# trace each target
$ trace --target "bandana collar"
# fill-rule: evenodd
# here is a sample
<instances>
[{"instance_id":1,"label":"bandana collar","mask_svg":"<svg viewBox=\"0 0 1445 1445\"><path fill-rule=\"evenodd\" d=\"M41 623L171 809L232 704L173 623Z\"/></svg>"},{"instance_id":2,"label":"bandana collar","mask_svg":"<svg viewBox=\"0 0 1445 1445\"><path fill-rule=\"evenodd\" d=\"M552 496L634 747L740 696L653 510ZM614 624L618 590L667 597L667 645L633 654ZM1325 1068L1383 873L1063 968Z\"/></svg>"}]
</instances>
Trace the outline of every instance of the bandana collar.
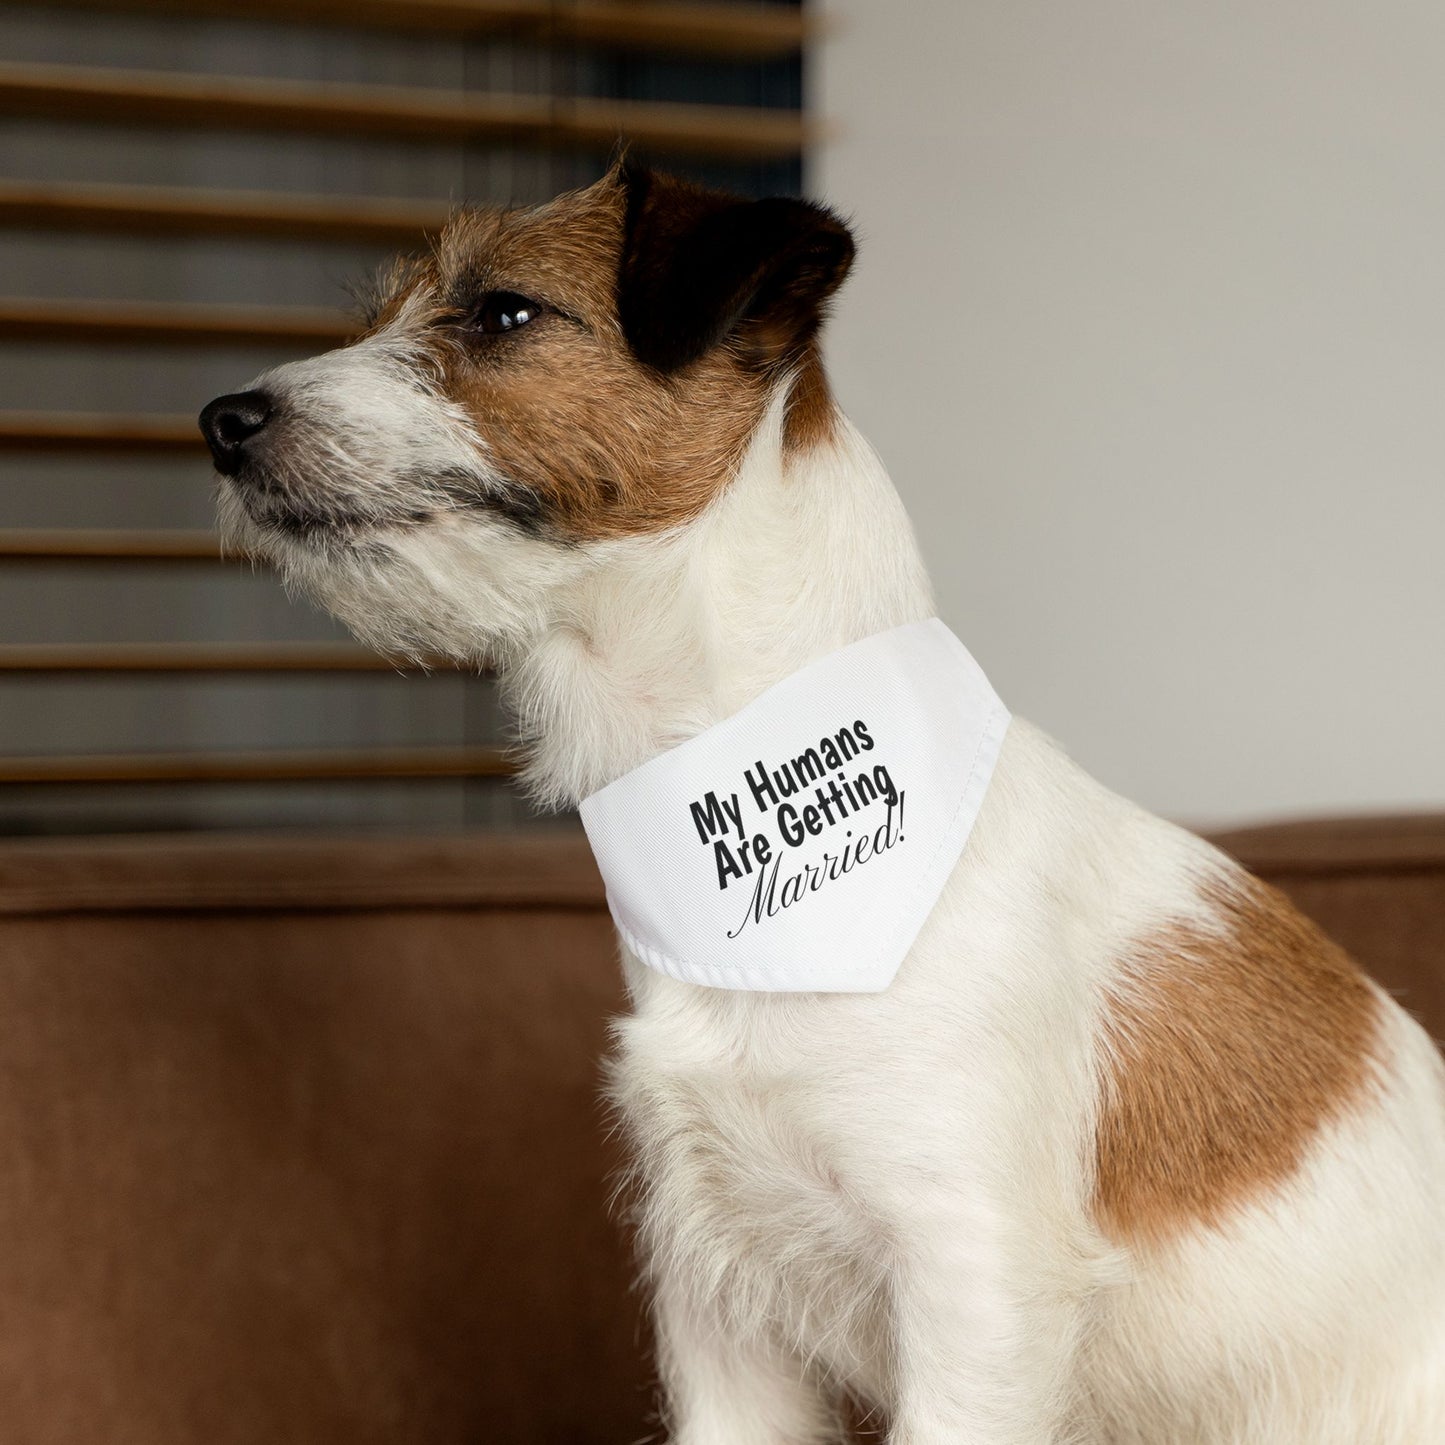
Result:
<instances>
[{"instance_id":1,"label":"bandana collar","mask_svg":"<svg viewBox=\"0 0 1445 1445\"><path fill-rule=\"evenodd\" d=\"M964 849L992 776L1010 717L975 660L941 620L934 618L877 634L816 660L770 688L735 715L618 779L581 803L581 818L606 886L610 912L626 947L645 964L675 979L716 988L761 991L878 992L890 985Z\"/></svg>"}]
</instances>

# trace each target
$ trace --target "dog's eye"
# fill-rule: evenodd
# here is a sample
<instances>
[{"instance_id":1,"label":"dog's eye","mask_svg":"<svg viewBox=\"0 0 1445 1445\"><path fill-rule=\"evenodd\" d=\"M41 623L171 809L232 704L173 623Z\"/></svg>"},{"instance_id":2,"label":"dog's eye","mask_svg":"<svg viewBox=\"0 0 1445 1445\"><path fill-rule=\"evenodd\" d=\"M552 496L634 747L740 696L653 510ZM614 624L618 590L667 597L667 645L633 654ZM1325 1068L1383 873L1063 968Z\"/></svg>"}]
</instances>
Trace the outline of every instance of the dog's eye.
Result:
<instances>
[{"instance_id":1,"label":"dog's eye","mask_svg":"<svg viewBox=\"0 0 1445 1445\"><path fill-rule=\"evenodd\" d=\"M472 324L482 333L491 335L512 331L535 319L544 309L541 304L518 293L506 291L494 291L486 294L472 315Z\"/></svg>"}]
</instances>

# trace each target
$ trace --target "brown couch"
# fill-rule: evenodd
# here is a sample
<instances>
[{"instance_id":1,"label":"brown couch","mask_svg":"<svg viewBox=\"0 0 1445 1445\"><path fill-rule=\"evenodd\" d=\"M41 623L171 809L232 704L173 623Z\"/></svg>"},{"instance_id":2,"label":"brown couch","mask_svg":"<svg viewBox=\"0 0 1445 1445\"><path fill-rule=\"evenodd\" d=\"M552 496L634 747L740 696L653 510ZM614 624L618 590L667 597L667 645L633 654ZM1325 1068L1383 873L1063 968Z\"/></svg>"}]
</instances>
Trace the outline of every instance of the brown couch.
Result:
<instances>
[{"instance_id":1,"label":"brown couch","mask_svg":"<svg viewBox=\"0 0 1445 1445\"><path fill-rule=\"evenodd\" d=\"M301 1445L494 1442L625 1445L654 1429L645 1340L620 1234L603 1208L612 1155L596 1093L607 1018L622 1003L613 946L595 873L579 836L345 840L272 837L9 842L0 845L0 1429L5 1445ZM1432 1026L1445 1034L1445 817L1309 823L1236 832L1220 840L1291 894Z\"/></svg>"}]
</instances>

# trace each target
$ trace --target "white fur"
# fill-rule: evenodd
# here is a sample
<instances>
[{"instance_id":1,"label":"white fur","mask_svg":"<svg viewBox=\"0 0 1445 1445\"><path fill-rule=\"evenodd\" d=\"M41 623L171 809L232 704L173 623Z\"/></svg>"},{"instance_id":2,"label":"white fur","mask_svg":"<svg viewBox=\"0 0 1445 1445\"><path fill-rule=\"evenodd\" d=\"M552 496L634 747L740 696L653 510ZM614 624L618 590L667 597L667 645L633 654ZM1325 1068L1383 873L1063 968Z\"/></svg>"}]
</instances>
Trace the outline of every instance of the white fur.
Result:
<instances>
[{"instance_id":1,"label":"white fur","mask_svg":"<svg viewBox=\"0 0 1445 1445\"><path fill-rule=\"evenodd\" d=\"M1440 1061L1420 1030L1390 1003L1380 1097L1324 1134L1289 1187L1241 1209L1223 1231L1193 1230L1171 1248L1147 1256L1110 1244L1090 1216L1102 999L1126 984L1118 962L1136 938L1173 919L1209 923L1199 884L1231 867L1211 847L1108 794L1027 723L1015 721L967 852L893 986L881 996L779 995L712 991L678 983L625 960L634 1013L618 1024L613 1093L635 1147L670 1426L677 1445L805 1445L835 1438L835 1401L845 1389L882 1410L894 1445L1412 1445L1445 1440L1445 1102ZM736 710L764 688L829 650L935 610L907 520L877 457L845 422L835 442L784 463L779 396L732 484L699 520L668 535L563 547L470 512L380 534L361 552L261 533L232 507L232 526L374 643L495 659L529 747L531 784L547 800L569 803ZM396 475L394 419L438 404L422 390L392 401L368 390L370 472ZM271 382L345 396L355 373L326 373L327 360ZM460 444L444 416L438 446Z\"/></svg>"}]
</instances>

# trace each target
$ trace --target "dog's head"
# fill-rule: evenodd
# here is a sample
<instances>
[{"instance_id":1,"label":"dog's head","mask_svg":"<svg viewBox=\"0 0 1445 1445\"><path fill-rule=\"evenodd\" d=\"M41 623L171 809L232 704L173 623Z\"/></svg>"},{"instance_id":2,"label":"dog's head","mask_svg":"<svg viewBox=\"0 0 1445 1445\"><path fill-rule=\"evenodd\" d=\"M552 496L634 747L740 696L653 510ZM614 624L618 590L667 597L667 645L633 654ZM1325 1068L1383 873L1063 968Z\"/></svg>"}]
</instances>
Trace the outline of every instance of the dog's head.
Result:
<instances>
[{"instance_id":1,"label":"dog's head","mask_svg":"<svg viewBox=\"0 0 1445 1445\"><path fill-rule=\"evenodd\" d=\"M846 226L824 209L793 199L746 201L623 164L595 185L532 210L464 210L452 220L429 255L394 267L360 340L325 355L267 372L243 392L210 402L200 420L220 474L222 526L233 544L271 560L368 639L390 649L486 658L545 620L547 591L624 540L685 527L726 487L780 384L792 385L800 435L822 415L814 340L828 298L846 274L854 249Z\"/></svg>"}]
</instances>

